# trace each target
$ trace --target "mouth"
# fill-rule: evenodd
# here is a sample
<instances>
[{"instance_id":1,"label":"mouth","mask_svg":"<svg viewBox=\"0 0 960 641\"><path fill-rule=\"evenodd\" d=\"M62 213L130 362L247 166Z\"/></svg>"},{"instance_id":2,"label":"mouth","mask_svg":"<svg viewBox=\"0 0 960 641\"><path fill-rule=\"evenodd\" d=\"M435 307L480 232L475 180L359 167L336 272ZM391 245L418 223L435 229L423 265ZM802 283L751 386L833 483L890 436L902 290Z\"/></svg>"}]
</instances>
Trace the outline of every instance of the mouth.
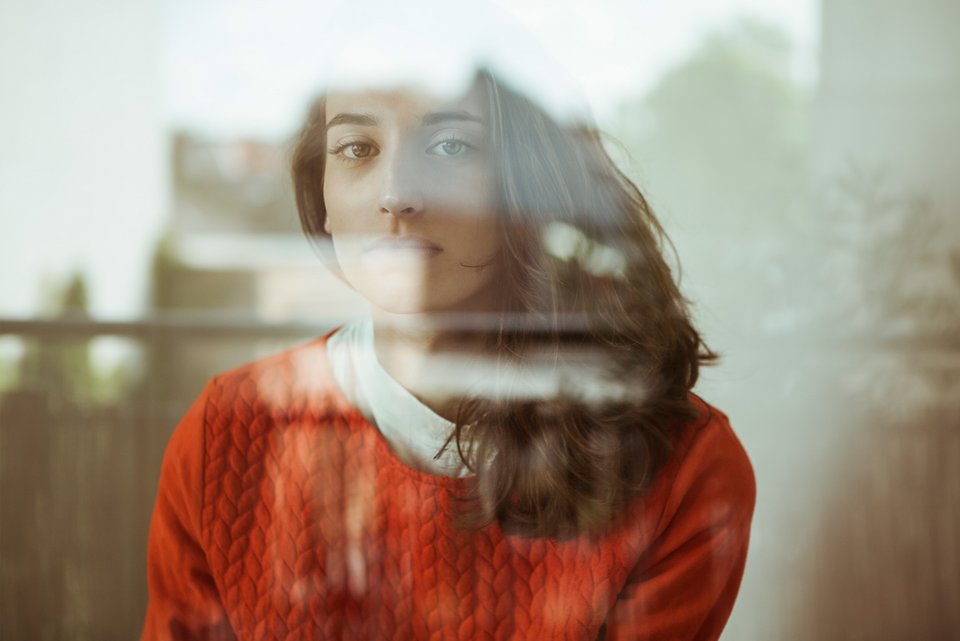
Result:
<instances>
[{"instance_id":1,"label":"mouth","mask_svg":"<svg viewBox=\"0 0 960 641\"><path fill-rule=\"evenodd\" d=\"M401 236L385 236L377 239L371 243L366 248L366 252L399 252L419 254L427 257L431 257L440 253L443 251L441 247L422 237L410 235L403 235Z\"/></svg>"}]
</instances>

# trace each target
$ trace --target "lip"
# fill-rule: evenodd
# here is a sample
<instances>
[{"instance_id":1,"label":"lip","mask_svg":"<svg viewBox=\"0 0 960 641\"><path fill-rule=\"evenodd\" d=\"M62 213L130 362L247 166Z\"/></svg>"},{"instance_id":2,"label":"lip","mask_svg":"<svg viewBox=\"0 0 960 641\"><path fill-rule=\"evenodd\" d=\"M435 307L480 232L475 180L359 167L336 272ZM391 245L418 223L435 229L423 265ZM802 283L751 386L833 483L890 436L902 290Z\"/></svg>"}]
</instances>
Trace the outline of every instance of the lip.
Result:
<instances>
[{"instance_id":1,"label":"lip","mask_svg":"<svg viewBox=\"0 0 960 641\"><path fill-rule=\"evenodd\" d=\"M441 252L442 248L425 238L413 235L403 235L399 236L386 236L379 238L372 242L367 246L366 251L381 251L385 250L394 251L398 250L407 251L415 251L432 254L436 254Z\"/></svg>"}]
</instances>

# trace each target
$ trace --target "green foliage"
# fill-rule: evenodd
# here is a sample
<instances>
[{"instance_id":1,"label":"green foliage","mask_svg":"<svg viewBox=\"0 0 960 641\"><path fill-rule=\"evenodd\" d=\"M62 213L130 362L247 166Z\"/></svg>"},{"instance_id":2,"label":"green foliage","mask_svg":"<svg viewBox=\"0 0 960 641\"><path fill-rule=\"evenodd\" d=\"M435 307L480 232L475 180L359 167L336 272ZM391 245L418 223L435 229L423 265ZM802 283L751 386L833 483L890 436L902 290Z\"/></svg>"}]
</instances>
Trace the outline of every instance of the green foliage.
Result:
<instances>
[{"instance_id":1,"label":"green foliage","mask_svg":"<svg viewBox=\"0 0 960 641\"><path fill-rule=\"evenodd\" d=\"M0 397L5 392L18 384L18 379L19 375L17 362L13 359L4 357L0 357Z\"/></svg>"},{"instance_id":2,"label":"green foliage","mask_svg":"<svg viewBox=\"0 0 960 641\"><path fill-rule=\"evenodd\" d=\"M84 405L93 403L99 395L100 385L90 363L89 352L89 339L65 338L34 339L28 342L26 350L18 366L18 389L43 395L49 407L60 407L77 404ZM61 320L87 319L87 288L82 276L75 273L64 286L58 287L49 281L45 283L42 293L44 306L49 316Z\"/></svg>"},{"instance_id":3,"label":"green foliage","mask_svg":"<svg viewBox=\"0 0 960 641\"><path fill-rule=\"evenodd\" d=\"M799 212L806 185L812 100L791 76L788 66L791 50L787 37L777 28L744 19L727 31L709 36L689 58L667 73L645 98L623 105L614 133L632 151L642 183L651 190L655 202L668 203L670 209L685 220L729 229L781 223Z\"/></svg>"}]
</instances>

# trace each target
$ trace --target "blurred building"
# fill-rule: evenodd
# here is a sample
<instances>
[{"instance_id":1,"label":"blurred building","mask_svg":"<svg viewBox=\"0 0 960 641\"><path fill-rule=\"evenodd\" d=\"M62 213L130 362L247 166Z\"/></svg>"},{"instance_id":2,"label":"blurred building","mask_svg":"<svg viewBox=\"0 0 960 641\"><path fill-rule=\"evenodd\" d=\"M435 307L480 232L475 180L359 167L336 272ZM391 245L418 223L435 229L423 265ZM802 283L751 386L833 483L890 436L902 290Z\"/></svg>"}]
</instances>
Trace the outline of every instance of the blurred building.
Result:
<instances>
[{"instance_id":1,"label":"blurred building","mask_svg":"<svg viewBox=\"0 0 960 641\"><path fill-rule=\"evenodd\" d=\"M173 189L171 222L155 254L150 299L153 314L184 321L233 325L301 323L306 333L322 334L344 318L363 310L363 305L350 289L328 271L300 229L288 172L288 148L285 144L246 140L212 140L182 132L174 135L171 158ZM201 345L165 346L162 353L163 369L176 373L174 387L165 392L171 398L182 398L192 390L195 395L207 376L276 348L275 343L257 345L255 341L205 340Z\"/></svg>"}]
</instances>

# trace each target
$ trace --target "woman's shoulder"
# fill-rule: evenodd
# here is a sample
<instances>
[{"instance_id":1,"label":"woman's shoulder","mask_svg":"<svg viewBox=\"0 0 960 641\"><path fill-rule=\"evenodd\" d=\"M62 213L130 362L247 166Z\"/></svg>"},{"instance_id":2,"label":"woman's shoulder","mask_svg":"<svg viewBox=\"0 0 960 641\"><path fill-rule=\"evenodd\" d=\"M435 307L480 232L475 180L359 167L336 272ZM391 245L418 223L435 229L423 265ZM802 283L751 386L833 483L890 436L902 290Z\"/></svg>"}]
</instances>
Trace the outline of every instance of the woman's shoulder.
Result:
<instances>
[{"instance_id":1,"label":"woman's shoulder","mask_svg":"<svg viewBox=\"0 0 960 641\"><path fill-rule=\"evenodd\" d=\"M697 416L683 427L678 435L674 457L680 463L691 463L688 459L705 461L735 463L732 467L741 473L750 467L749 458L726 413L695 394L690 394L690 400L697 412Z\"/></svg>"},{"instance_id":2,"label":"woman's shoulder","mask_svg":"<svg viewBox=\"0 0 960 641\"><path fill-rule=\"evenodd\" d=\"M217 453L248 449L251 444L266 439L284 426L309 424L319 426L336 423L325 419L336 416L345 417L355 413L335 384L327 360L328 334L225 371L211 378L198 395L172 434L167 449L168 455L212 458Z\"/></svg>"},{"instance_id":3,"label":"woman's shoulder","mask_svg":"<svg viewBox=\"0 0 960 641\"><path fill-rule=\"evenodd\" d=\"M204 390L208 404L214 412L230 412L248 410L281 410L287 413L299 411L337 408L344 409L344 401L333 378L328 360L327 340L333 332L222 372L211 379Z\"/></svg>"},{"instance_id":4,"label":"woman's shoulder","mask_svg":"<svg viewBox=\"0 0 960 641\"><path fill-rule=\"evenodd\" d=\"M613 531L624 550L625 557L635 563L631 581L635 583L664 574L664 585L686 590L730 562L741 563L745 557L755 503L755 479L749 457L730 425L727 415L698 397L691 397L699 415L676 433L673 451L649 488L626 510L625 517Z\"/></svg>"},{"instance_id":5,"label":"woman's shoulder","mask_svg":"<svg viewBox=\"0 0 960 641\"><path fill-rule=\"evenodd\" d=\"M747 527L752 518L756 497L756 480L750 460L727 415L698 396L692 395L691 400L698 411L698 417L686 424L677 436L675 449L656 480L654 492L661 498L661 513L657 529L662 530L682 516L694 523L709 524L714 527L723 522L735 521Z\"/></svg>"},{"instance_id":6,"label":"woman's shoulder","mask_svg":"<svg viewBox=\"0 0 960 641\"><path fill-rule=\"evenodd\" d=\"M179 465L197 477L217 478L217 470L222 467L225 475L229 468L256 467L272 442L292 427L316 429L338 425L348 431L353 426L348 417L356 415L335 386L327 361L326 344L329 334L225 371L210 379L172 433L165 452L165 465ZM329 420L338 416L345 420Z\"/></svg>"}]
</instances>

